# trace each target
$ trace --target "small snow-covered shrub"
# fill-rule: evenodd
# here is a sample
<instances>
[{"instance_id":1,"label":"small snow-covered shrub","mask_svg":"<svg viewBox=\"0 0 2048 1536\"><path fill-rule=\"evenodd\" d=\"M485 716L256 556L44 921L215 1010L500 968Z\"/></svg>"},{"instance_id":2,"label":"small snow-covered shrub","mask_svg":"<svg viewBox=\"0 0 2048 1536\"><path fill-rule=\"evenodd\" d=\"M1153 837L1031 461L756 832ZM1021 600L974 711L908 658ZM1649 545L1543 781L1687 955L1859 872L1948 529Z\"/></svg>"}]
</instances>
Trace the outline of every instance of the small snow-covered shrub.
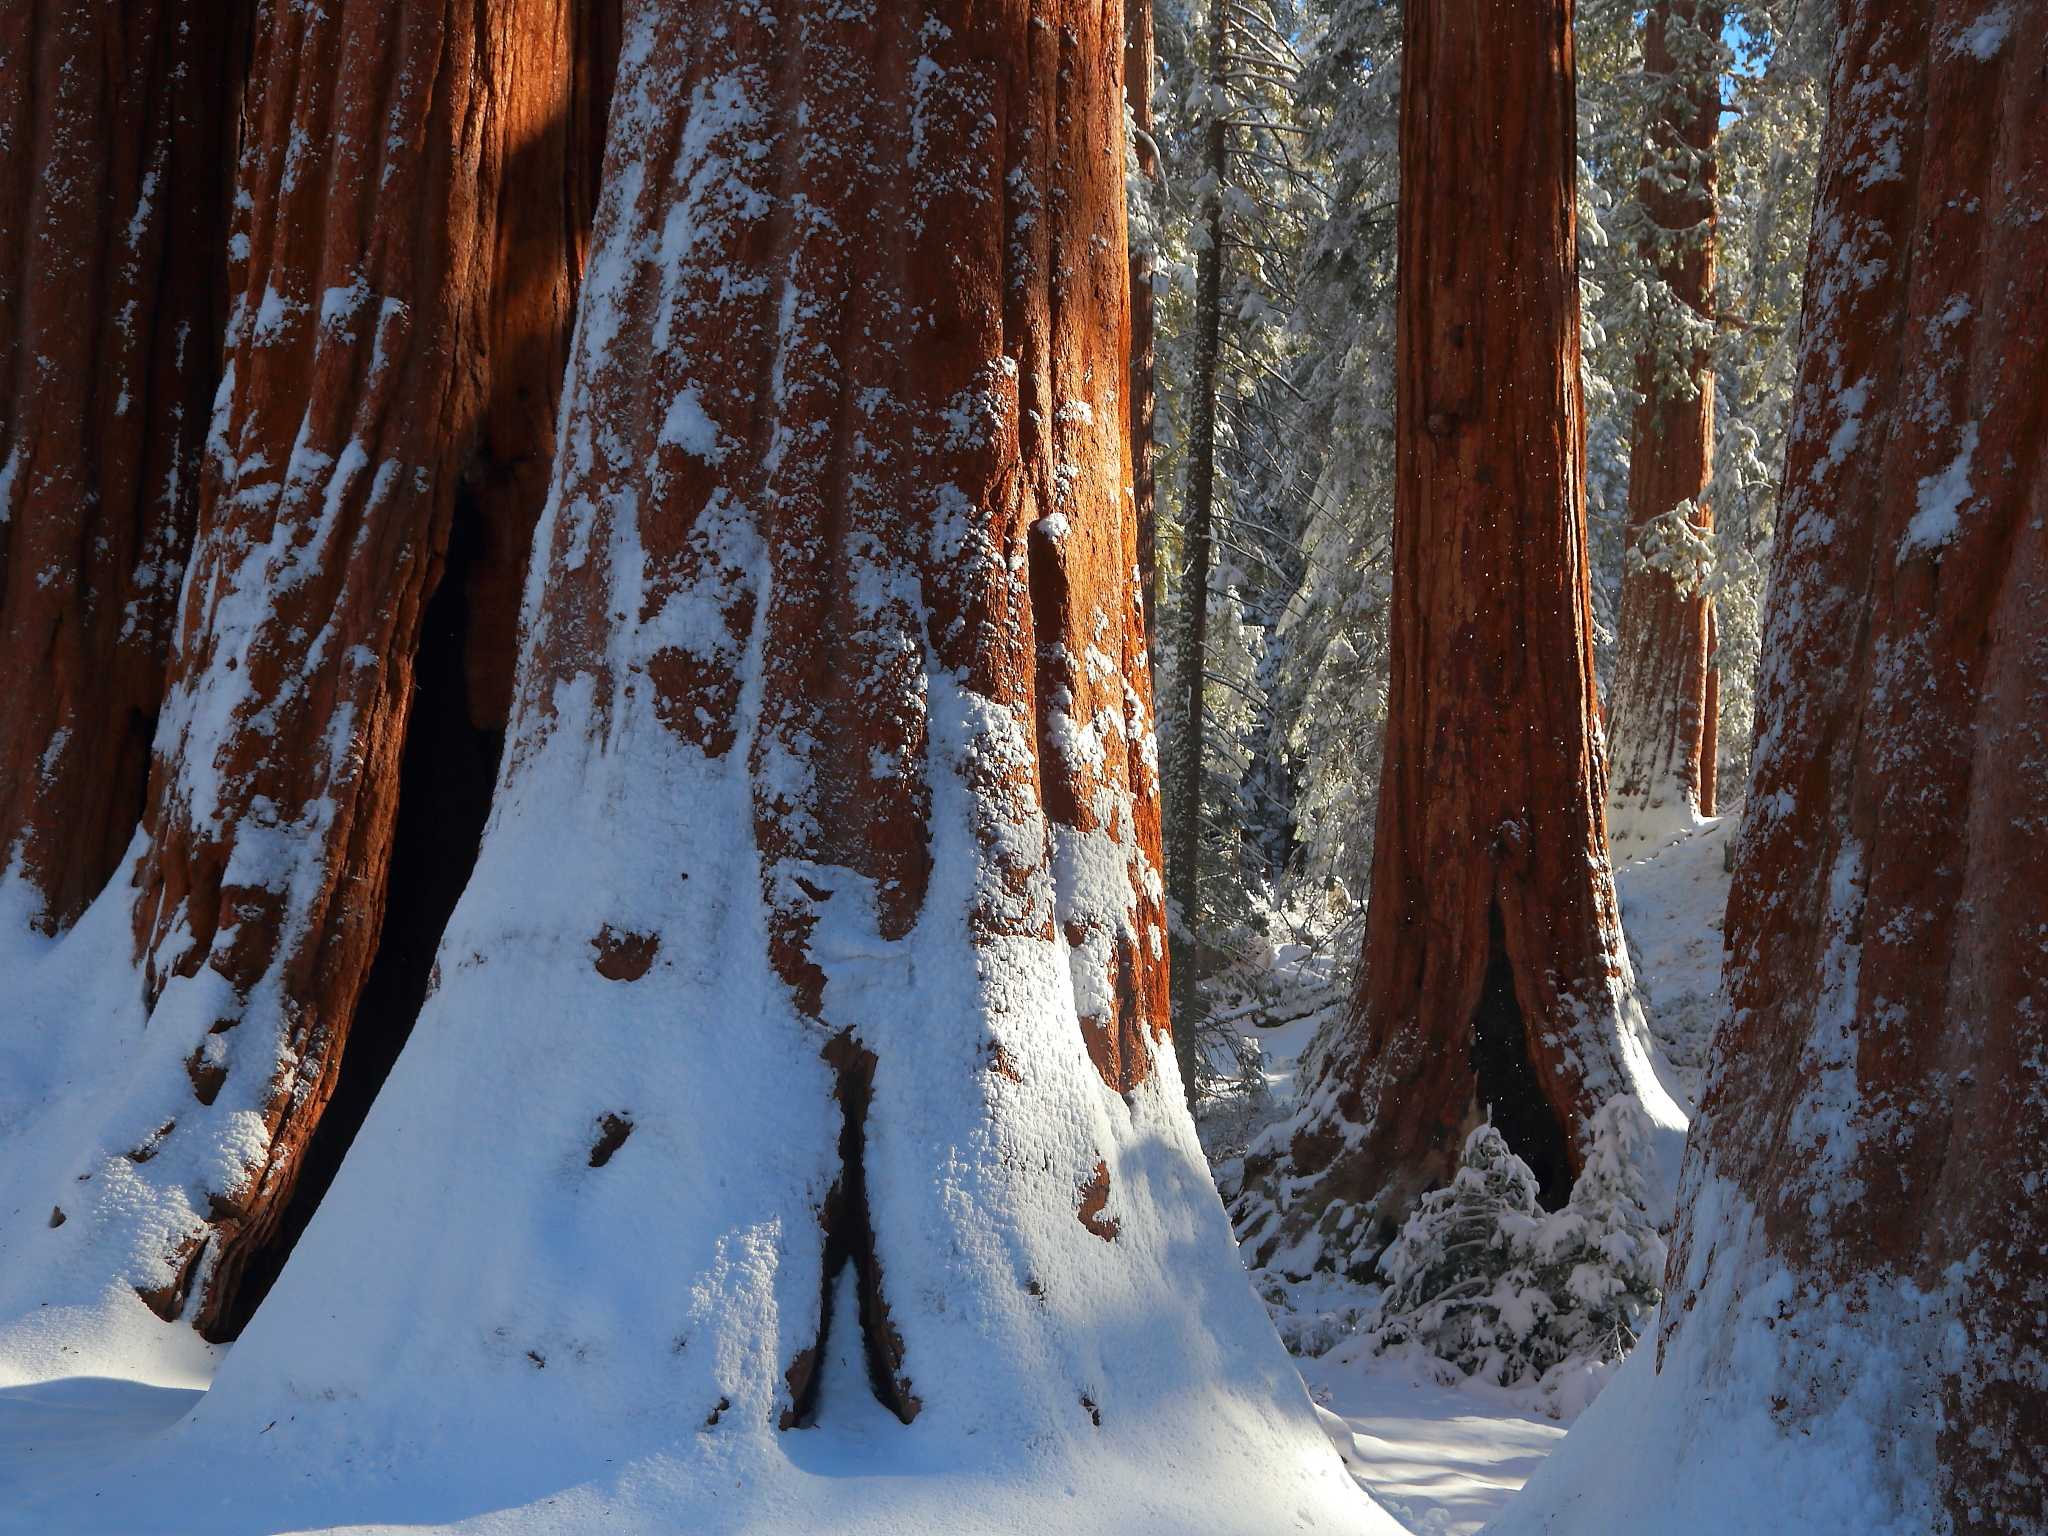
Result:
<instances>
[{"instance_id":1,"label":"small snow-covered shrub","mask_svg":"<svg viewBox=\"0 0 2048 1536\"><path fill-rule=\"evenodd\" d=\"M1372 1313L1381 1288L1328 1271L1318 1271L1301 1281L1292 1281L1276 1271L1253 1270L1254 1288L1265 1302L1274 1326L1289 1353L1300 1358L1319 1358L1354 1336L1362 1320Z\"/></svg>"},{"instance_id":2,"label":"small snow-covered shrub","mask_svg":"<svg viewBox=\"0 0 2048 1536\"><path fill-rule=\"evenodd\" d=\"M1633 1096L1617 1096L1596 1115L1586 1165L1565 1208L1552 1214L1538 1209L1534 1176L1490 1124L1470 1134L1451 1185L1425 1195L1379 1263L1388 1287L1337 1358L1341 1364L1390 1355L1415 1360L1446 1385L1471 1383L1499 1390L1511 1401L1563 1418L1582 1410L1637 1341L1659 1299L1666 1250L1645 1209L1645 1163L1649 1125Z\"/></svg>"}]
</instances>

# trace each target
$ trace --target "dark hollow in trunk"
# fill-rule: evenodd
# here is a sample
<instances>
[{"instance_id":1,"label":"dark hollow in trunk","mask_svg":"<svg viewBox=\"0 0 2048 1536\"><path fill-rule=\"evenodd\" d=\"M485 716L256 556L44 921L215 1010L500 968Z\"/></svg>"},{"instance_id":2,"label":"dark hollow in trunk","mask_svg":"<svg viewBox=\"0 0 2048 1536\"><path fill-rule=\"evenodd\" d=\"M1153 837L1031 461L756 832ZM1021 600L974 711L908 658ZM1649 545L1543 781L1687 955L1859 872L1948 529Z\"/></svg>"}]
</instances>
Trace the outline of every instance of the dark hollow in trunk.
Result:
<instances>
[{"instance_id":1,"label":"dark hollow in trunk","mask_svg":"<svg viewBox=\"0 0 2048 1536\"><path fill-rule=\"evenodd\" d=\"M484 538L475 497L458 491L445 566L424 613L413 668L413 692L401 760L397 806L379 942L343 1042L335 1088L302 1155L295 1187L269 1240L247 1254L238 1274L216 1273L220 1317L205 1333L214 1343L235 1340L261 1304L321 1202L407 1039L430 987L439 939L473 869L492 793L504 732L472 725L465 658L470 634L470 577Z\"/></svg>"},{"instance_id":2,"label":"dark hollow in trunk","mask_svg":"<svg viewBox=\"0 0 2048 1536\"><path fill-rule=\"evenodd\" d=\"M1532 1170L1538 1182L1540 1203L1548 1210L1558 1210L1569 1200L1572 1182L1570 1140L1546 1098L1530 1052L1525 1022L1515 994L1513 968L1506 952L1503 924L1496 906L1490 917L1490 957L1471 1031L1470 1059L1479 1105L1511 1149Z\"/></svg>"}]
</instances>

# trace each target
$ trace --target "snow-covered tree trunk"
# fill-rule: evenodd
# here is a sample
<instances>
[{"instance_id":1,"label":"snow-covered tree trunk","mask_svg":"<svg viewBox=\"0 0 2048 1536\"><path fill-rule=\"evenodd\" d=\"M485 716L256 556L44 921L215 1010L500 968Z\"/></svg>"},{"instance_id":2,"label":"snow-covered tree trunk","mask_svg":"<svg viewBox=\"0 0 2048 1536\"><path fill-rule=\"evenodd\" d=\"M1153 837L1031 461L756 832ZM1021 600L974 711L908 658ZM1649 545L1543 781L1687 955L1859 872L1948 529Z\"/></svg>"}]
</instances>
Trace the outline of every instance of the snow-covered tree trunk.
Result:
<instances>
[{"instance_id":1,"label":"snow-covered tree trunk","mask_svg":"<svg viewBox=\"0 0 2048 1536\"><path fill-rule=\"evenodd\" d=\"M1611 774L1607 819L1613 842L1658 841L1713 814L1717 719L1709 703L1713 616L1695 550L1712 533L1712 513L1704 498L1713 470L1713 371L1710 341L1715 299L1714 244L1718 208L1715 151L1720 119L1720 5L1664 0L1646 11L1643 33L1643 68L1654 90L1649 151L1637 192L1650 228L1643 250L1675 315L1652 324L1635 366L1637 395L1629 462L1628 538L1631 557L1623 582L1615 666L1606 715Z\"/></svg>"},{"instance_id":2,"label":"snow-covered tree trunk","mask_svg":"<svg viewBox=\"0 0 2048 1536\"><path fill-rule=\"evenodd\" d=\"M1397 458L1390 702L1361 978L1350 1016L1319 1049L1302 1111L1251 1151L1237 1218L1259 1261L1297 1273L1318 1262L1366 1271L1415 1197L1452 1176L1465 1134L1490 1116L1556 1206L1567 1197L1591 1117L1611 1095L1635 1091L1668 1134L1684 1123L1653 1075L1618 924L1602 829L1605 775L1596 720L1585 538L1574 204L1574 100L1569 6L1554 0L1449 0L1408 8L1402 73Z\"/></svg>"},{"instance_id":3,"label":"snow-covered tree trunk","mask_svg":"<svg viewBox=\"0 0 2048 1536\"><path fill-rule=\"evenodd\" d=\"M1656 1369L1615 1388L1625 1408L1577 1430L1604 1468L1655 1457L1655 1486L1566 1463L1510 1530L1703 1533L1767 1523L1778 1529L2040 1533L2048 1528L2048 1216L2042 1110L2048 1096L2048 834L2041 808L2048 707L2048 151L2048 14L2040 6L1845 4L1832 69L1799 387L1774 564L1753 775L1728 921L1730 1017L1716 1040L1685 1173Z\"/></svg>"},{"instance_id":4,"label":"snow-covered tree trunk","mask_svg":"<svg viewBox=\"0 0 2048 1536\"><path fill-rule=\"evenodd\" d=\"M578 91L569 48L587 8L562 0L511 0L483 9L446 0L357 0L319 10L278 2L256 13L230 232L182 258L224 277L232 302L142 824L128 865L78 927L41 953L10 962L9 1044L36 1065L14 1089L37 1107L5 1116L35 1151L9 1154L8 1174L39 1191L5 1231L7 1287L0 1317L103 1302L100 1287L125 1281L164 1319L186 1318L210 1336L232 1335L254 1298L239 1295L243 1273L274 1238L338 1079L356 1005L377 952L423 612L440 578L457 503L466 498L487 554L469 570L471 609L504 617L471 637L472 713L506 707L526 537L543 498L580 241L571 186L587 154L571 149Z\"/></svg>"},{"instance_id":5,"label":"snow-covered tree trunk","mask_svg":"<svg viewBox=\"0 0 2048 1536\"><path fill-rule=\"evenodd\" d=\"M131 1509L205 1474L291 1501L295 1520L375 1519L399 1488L429 1487L451 1517L549 1496L573 1523L582 1500L646 1529L1244 1531L1282 1511L1322 1529L1390 1530L1342 1473L1237 1261L1165 1048L1165 917L1128 442L1120 8L1089 4L641 5L629 17L549 509L539 527L505 767L476 870L441 948L436 990L321 1209L177 1447L105 1490ZM375 1477L308 1488L304 1465L359 1443Z\"/></svg>"},{"instance_id":6,"label":"snow-covered tree trunk","mask_svg":"<svg viewBox=\"0 0 2048 1536\"><path fill-rule=\"evenodd\" d=\"M218 259L225 242L242 17L221 0L152 0L113 7L102 0L15 0L6 7L0 67L0 866L13 890L2 920L53 932L75 920L115 868L140 812L182 570L191 539L203 438L217 376L225 300Z\"/></svg>"}]
</instances>

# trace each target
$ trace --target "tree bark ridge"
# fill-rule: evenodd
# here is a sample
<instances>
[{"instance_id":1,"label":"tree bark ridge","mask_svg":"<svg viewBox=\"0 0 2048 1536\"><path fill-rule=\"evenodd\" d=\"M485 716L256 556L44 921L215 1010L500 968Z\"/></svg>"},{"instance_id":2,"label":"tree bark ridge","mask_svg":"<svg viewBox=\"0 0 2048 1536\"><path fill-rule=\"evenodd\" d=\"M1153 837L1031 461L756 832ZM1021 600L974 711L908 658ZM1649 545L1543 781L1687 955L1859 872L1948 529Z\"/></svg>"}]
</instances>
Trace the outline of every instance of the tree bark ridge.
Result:
<instances>
[{"instance_id":1,"label":"tree bark ridge","mask_svg":"<svg viewBox=\"0 0 2048 1536\"><path fill-rule=\"evenodd\" d=\"M219 370L232 142L250 5L213 0L156 0L119 6L70 0L18 3L0 71L0 504L0 868L15 868L33 892L33 921L52 934L74 921L113 872L139 821L182 574L196 516L201 451Z\"/></svg>"}]
</instances>

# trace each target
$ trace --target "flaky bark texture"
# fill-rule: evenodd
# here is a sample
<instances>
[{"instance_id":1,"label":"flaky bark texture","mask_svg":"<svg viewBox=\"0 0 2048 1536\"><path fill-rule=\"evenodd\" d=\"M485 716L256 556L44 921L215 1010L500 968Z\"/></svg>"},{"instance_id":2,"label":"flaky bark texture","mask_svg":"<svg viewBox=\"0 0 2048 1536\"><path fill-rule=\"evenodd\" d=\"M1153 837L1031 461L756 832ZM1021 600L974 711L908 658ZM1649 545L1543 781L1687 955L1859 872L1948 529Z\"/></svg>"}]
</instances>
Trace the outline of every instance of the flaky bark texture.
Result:
<instances>
[{"instance_id":1,"label":"flaky bark texture","mask_svg":"<svg viewBox=\"0 0 2048 1536\"><path fill-rule=\"evenodd\" d=\"M2040 126L2048 117L2048 13L2036 5L1997 10L1921 2L1846 5L1833 66L1798 398L1772 582L1752 789L1728 915L1730 1018L1716 1042L1692 1153L1661 1352L1671 1391L1735 1358L1756 1373L1742 1397L1794 1474L1813 1457L1859 1454L1811 1431L1853 1417L1867 1435L1873 1530L2048 1531L2048 1216L2042 1112L2048 1100L2048 832L2041 805L2048 755L2048 163ZM1770 1295L1771 1318L1743 1304Z\"/></svg>"},{"instance_id":2,"label":"flaky bark texture","mask_svg":"<svg viewBox=\"0 0 2048 1536\"><path fill-rule=\"evenodd\" d=\"M975 904L974 934L1038 933L1056 914L1028 894L1046 851L1001 830L1047 822L1054 843L1101 836L1121 850L1136 907L1062 899L1056 917L1093 1001L1081 1018L1101 1078L1121 1092L1146 1079L1165 1013L1156 792L1125 432L1126 290L1122 233L1119 97L1101 99L1104 36L1056 35L1021 11L933 21L963 55L964 83L929 100L912 80L845 64L860 24L807 19L804 45L784 54L766 17L738 20L708 41L680 21L655 26L640 89L679 92L641 109L658 129L616 215L630 227L658 230L670 183L705 153L672 72L695 90L740 80L761 115L730 124L735 162L755 144L797 146L687 204L700 241L675 273L634 272L630 291L606 290L608 332L579 365L581 425L563 487L553 558L612 539L620 486L632 486L643 559L641 624L708 588L722 593L720 631L680 634L615 676L613 598L599 581L557 580L543 599L528 709L544 717L550 692L578 674L650 689L654 711L679 740L721 759L739 744L743 657L760 644L760 722L747 749L774 964L805 1014L822 1019L824 976L809 949L830 892L802 871L831 868L871 886L878 935L900 940L924 911L931 868L926 664L939 665L1029 734L979 760L986 850L1005 873ZM756 515L767 568L748 571L724 541L741 508ZM758 273L742 302L727 297L736 265ZM876 23L907 48L908 11ZM968 158L958 165L923 146L942 139Z\"/></svg>"},{"instance_id":3,"label":"flaky bark texture","mask_svg":"<svg viewBox=\"0 0 2048 1536\"><path fill-rule=\"evenodd\" d=\"M71 923L112 873L139 819L181 576L193 533L202 443L218 373L234 119L248 7L218 0L12 0L0 14L0 650L0 866L26 880L32 920L49 932Z\"/></svg>"},{"instance_id":4,"label":"flaky bark texture","mask_svg":"<svg viewBox=\"0 0 2048 1536\"><path fill-rule=\"evenodd\" d=\"M422 614L440 578L458 496L472 525L463 662L470 724L486 733L506 724L526 550L550 480L558 389L594 195L606 8L583 0L362 0L312 9L278 0L255 14L230 231L183 231L175 260L231 296L222 377L200 468L194 536L146 795L139 858L106 899L129 905L145 1025L104 1070L120 1081L59 1137L94 1124L81 1166L124 1165L125 1193L107 1178L68 1193L90 1220L94 1256L72 1255L72 1273L126 1275L156 1312L230 1337L247 1313L236 1297L245 1266L272 1238L341 1069L344 1043L379 941ZM59 676L58 702L107 696L143 731L141 663L103 649ZM56 633L115 634L125 615L119 583L64 570L72 606ZM37 495L123 470L123 462L46 430ZM68 823L33 824L26 848L62 851L68 882L92 872ZM228 124L215 120L188 179L228 187ZM105 806L123 795L111 749L81 766L78 794ZM98 250L91 226L47 234L57 281ZM190 124L133 125L144 157L186 154ZM183 506L146 500L121 516L171 530ZM218 332L171 314L180 344L204 349ZM117 340L148 302L106 309ZM180 35L204 45L228 28L195 21ZM167 430L137 447L168 454L183 440ZM106 295L80 293L87 336ZM154 365L182 388L168 342ZM63 181L49 148L33 174ZM102 524L123 504L108 495L94 514ZM151 258L181 231L154 230ZM65 884L55 912L80 898Z\"/></svg>"},{"instance_id":5,"label":"flaky bark texture","mask_svg":"<svg viewBox=\"0 0 2048 1536\"><path fill-rule=\"evenodd\" d=\"M1629 567L1624 576L1616 659L1606 719L1611 771L1608 825L1618 847L1629 841L1656 841L1714 812L1717 721L1709 706L1713 603L1682 547L1683 533L1658 523L1681 518L1700 538L1712 533L1713 513L1703 498L1712 475L1714 376L1708 347L1682 347L1674 360L1670 338L1654 336L1637 359L1628 502ZM1638 191L1655 231L1645 252L1675 303L1710 324L1714 316L1714 240L1718 207L1715 155L1720 115L1718 74L1674 57L1666 32L1673 21L1717 39L1721 7L1667 0L1648 10L1644 30L1644 71L1661 81L1650 158ZM1681 379L1664 377L1675 363Z\"/></svg>"},{"instance_id":6,"label":"flaky bark texture","mask_svg":"<svg viewBox=\"0 0 2048 1536\"><path fill-rule=\"evenodd\" d=\"M1489 1115L1540 1177L1547 1201L1560 1202L1582 1157L1581 1128L1611 1094L1644 1092L1661 1124L1675 1118L1650 1077L1619 931L1602 830L1605 775L1595 719L1582 482L1583 449L1573 197L1574 95L1568 6L1551 0L1452 0L1407 10L1402 91L1396 515L1388 725L1361 982L1348 1023L1325 1045L1301 1115L1253 1150L1237 1215L1259 1261L1299 1270L1319 1260L1366 1271L1411 1200L1450 1176L1463 1135Z\"/></svg>"}]
</instances>

